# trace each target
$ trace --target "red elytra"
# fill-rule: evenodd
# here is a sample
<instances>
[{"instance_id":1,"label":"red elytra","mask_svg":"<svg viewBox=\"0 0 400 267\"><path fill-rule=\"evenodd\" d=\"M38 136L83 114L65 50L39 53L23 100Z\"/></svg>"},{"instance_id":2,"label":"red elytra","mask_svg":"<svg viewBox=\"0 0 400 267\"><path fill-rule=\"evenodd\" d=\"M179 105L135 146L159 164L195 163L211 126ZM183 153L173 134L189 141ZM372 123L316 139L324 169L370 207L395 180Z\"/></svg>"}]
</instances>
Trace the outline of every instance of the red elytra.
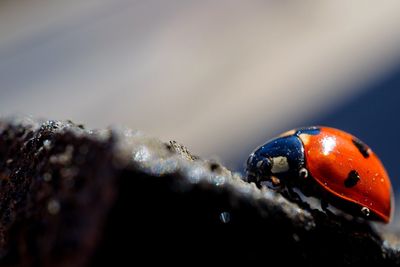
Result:
<instances>
[{"instance_id":1,"label":"red elytra","mask_svg":"<svg viewBox=\"0 0 400 267\"><path fill-rule=\"evenodd\" d=\"M321 206L325 211L328 206L325 204L330 204L350 214L388 223L391 218L393 209L392 190L390 179L382 163L373 151L359 139L348 133L334 128L312 126L288 131L260 146L249 156L246 169L247 181L261 185L263 181L272 183L272 188L279 188L287 190L279 190L289 199L300 204L304 204L299 196L292 188L297 188L306 196L313 196L321 199Z\"/></svg>"},{"instance_id":2,"label":"red elytra","mask_svg":"<svg viewBox=\"0 0 400 267\"><path fill-rule=\"evenodd\" d=\"M392 189L390 180L386 171L382 163L373 151L358 139L350 134L337 129L325 127L320 127L320 133L316 135L298 134L304 146L304 151L307 169L318 184L338 198L369 209L374 217L386 223L390 221L392 210Z\"/></svg>"}]
</instances>

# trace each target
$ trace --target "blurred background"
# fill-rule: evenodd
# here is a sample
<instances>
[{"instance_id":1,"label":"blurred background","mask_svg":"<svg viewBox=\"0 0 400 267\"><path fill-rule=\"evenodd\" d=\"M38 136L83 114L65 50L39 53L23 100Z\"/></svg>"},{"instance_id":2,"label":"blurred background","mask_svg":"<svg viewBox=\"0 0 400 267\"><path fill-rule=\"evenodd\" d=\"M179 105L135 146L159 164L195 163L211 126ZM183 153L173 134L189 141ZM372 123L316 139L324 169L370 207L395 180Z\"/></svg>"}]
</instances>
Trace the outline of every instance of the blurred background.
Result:
<instances>
[{"instance_id":1,"label":"blurred background","mask_svg":"<svg viewBox=\"0 0 400 267\"><path fill-rule=\"evenodd\" d=\"M57 1L45 0L39 1L1 0L0 8L0 115L18 114L55 119L69 119L92 128L101 128L109 126L125 126L143 131L166 141L172 139L184 144L193 152L203 157L216 158L236 171L243 171L243 163L254 148L280 132L303 125L328 125L349 131L370 145L381 158L388 170L396 191L400 189L399 151L400 77L400 1L393 1L289 1L174 1L151 0L141 1L115 0Z\"/></svg>"}]
</instances>

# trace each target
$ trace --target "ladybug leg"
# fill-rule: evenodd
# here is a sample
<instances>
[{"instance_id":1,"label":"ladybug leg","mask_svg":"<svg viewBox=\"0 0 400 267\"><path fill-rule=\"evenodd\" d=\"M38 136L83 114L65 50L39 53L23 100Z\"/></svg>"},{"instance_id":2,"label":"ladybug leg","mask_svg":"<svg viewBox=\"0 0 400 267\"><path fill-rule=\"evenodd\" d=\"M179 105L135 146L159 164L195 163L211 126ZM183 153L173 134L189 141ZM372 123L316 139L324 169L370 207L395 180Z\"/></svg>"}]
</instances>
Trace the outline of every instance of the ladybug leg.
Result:
<instances>
[{"instance_id":1,"label":"ladybug leg","mask_svg":"<svg viewBox=\"0 0 400 267\"><path fill-rule=\"evenodd\" d=\"M329 217L338 217L330 210L329 209L329 204L326 200L322 199L321 200L321 208L328 216Z\"/></svg>"},{"instance_id":2,"label":"ladybug leg","mask_svg":"<svg viewBox=\"0 0 400 267\"><path fill-rule=\"evenodd\" d=\"M284 185L279 178L278 178L274 176L271 176L266 179L260 179L254 183L260 188L263 186L264 186L273 190L281 193L285 186Z\"/></svg>"},{"instance_id":3,"label":"ladybug leg","mask_svg":"<svg viewBox=\"0 0 400 267\"><path fill-rule=\"evenodd\" d=\"M284 195L285 197L293 202L294 202L300 206L301 208L309 210L311 209L310 205L302 199L300 195L296 192L295 192L293 187L286 186L285 189L286 189L285 192L286 194Z\"/></svg>"},{"instance_id":4,"label":"ladybug leg","mask_svg":"<svg viewBox=\"0 0 400 267\"><path fill-rule=\"evenodd\" d=\"M248 174L247 177L244 177L244 181L248 182L249 183L253 183L259 188L261 188L264 184L264 183L266 180L259 177L259 176L252 174Z\"/></svg>"},{"instance_id":5,"label":"ladybug leg","mask_svg":"<svg viewBox=\"0 0 400 267\"><path fill-rule=\"evenodd\" d=\"M243 177L245 178L244 180L249 183L255 183L257 186L259 183L259 182L256 176L254 175L248 175L247 177Z\"/></svg>"},{"instance_id":6,"label":"ladybug leg","mask_svg":"<svg viewBox=\"0 0 400 267\"><path fill-rule=\"evenodd\" d=\"M272 185L276 187L280 186L282 185L280 179L274 176L272 176L270 177Z\"/></svg>"},{"instance_id":7,"label":"ladybug leg","mask_svg":"<svg viewBox=\"0 0 400 267\"><path fill-rule=\"evenodd\" d=\"M326 212L328 211L329 204L326 200L322 199L321 199L320 203L321 205L321 209Z\"/></svg>"}]
</instances>

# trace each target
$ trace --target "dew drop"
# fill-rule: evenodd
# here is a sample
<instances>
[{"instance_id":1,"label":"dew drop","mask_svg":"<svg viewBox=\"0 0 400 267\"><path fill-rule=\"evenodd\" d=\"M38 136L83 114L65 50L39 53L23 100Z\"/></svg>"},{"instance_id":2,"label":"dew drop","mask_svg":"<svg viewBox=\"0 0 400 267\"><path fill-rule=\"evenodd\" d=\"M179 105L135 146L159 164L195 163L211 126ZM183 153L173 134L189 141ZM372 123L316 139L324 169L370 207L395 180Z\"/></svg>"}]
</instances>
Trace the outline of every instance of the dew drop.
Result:
<instances>
[{"instance_id":1,"label":"dew drop","mask_svg":"<svg viewBox=\"0 0 400 267\"><path fill-rule=\"evenodd\" d=\"M150 157L151 156L149 151L145 146L141 146L139 150L135 151L133 155L133 160L138 162L142 162L147 161Z\"/></svg>"},{"instance_id":2,"label":"dew drop","mask_svg":"<svg viewBox=\"0 0 400 267\"><path fill-rule=\"evenodd\" d=\"M43 179L44 181L48 182L52 180L52 174L46 172L46 173L43 174Z\"/></svg>"},{"instance_id":3,"label":"dew drop","mask_svg":"<svg viewBox=\"0 0 400 267\"><path fill-rule=\"evenodd\" d=\"M225 223L225 224L230 222L231 218L231 216L229 212L221 212L219 216L220 221L223 223Z\"/></svg>"},{"instance_id":4,"label":"dew drop","mask_svg":"<svg viewBox=\"0 0 400 267\"><path fill-rule=\"evenodd\" d=\"M200 166L192 168L188 173L188 177L187 175L189 181L194 184L199 183L202 178L203 178L205 174L204 175L204 171Z\"/></svg>"},{"instance_id":5,"label":"dew drop","mask_svg":"<svg viewBox=\"0 0 400 267\"><path fill-rule=\"evenodd\" d=\"M71 145L68 145L63 153L51 156L50 159L49 159L52 164L63 164L65 165L70 163L71 162L74 149L75 148Z\"/></svg>"},{"instance_id":6,"label":"dew drop","mask_svg":"<svg viewBox=\"0 0 400 267\"><path fill-rule=\"evenodd\" d=\"M300 240L300 238L295 232L292 236L294 241L297 242L301 241Z\"/></svg>"},{"instance_id":7,"label":"dew drop","mask_svg":"<svg viewBox=\"0 0 400 267\"><path fill-rule=\"evenodd\" d=\"M53 199L51 200L47 203L47 208L48 212L52 215L57 215L60 210L60 204L57 200Z\"/></svg>"},{"instance_id":8,"label":"dew drop","mask_svg":"<svg viewBox=\"0 0 400 267\"><path fill-rule=\"evenodd\" d=\"M43 145L44 149L49 150L51 149L52 143L50 140L47 139L43 141Z\"/></svg>"},{"instance_id":9,"label":"dew drop","mask_svg":"<svg viewBox=\"0 0 400 267\"><path fill-rule=\"evenodd\" d=\"M303 178L307 178L308 176L308 170L305 168L301 168L299 171L299 176Z\"/></svg>"},{"instance_id":10,"label":"dew drop","mask_svg":"<svg viewBox=\"0 0 400 267\"><path fill-rule=\"evenodd\" d=\"M370 214L370 209L367 208L367 207L363 207L362 206L361 211L364 215L368 217Z\"/></svg>"},{"instance_id":11,"label":"dew drop","mask_svg":"<svg viewBox=\"0 0 400 267\"><path fill-rule=\"evenodd\" d=\"M214 179L214 183L216 186L220 186L224 184L225 182L225 177L223 176L218 175L218 177L217 175Z\"/></svg>"}]
</instances>

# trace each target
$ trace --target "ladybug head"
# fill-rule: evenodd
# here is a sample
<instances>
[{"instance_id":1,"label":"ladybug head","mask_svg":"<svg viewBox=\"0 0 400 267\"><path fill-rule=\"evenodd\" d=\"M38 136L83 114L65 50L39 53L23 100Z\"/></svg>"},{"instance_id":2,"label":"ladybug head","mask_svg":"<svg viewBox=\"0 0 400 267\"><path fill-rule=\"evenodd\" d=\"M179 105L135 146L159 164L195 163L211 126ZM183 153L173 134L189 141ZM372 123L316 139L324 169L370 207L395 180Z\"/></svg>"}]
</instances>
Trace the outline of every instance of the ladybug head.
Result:
<instances>
[{"instance_id":1,"label":"ladybug head","mask_svg":"<svg viewBox=\"0 0 400 267\"><path fill-rule=\"evenodd\" d=\"M246 169L247 176L249 181L257 182L267 181L272 177L276 177L280 179L296 174L297 176L299 170L304 166L304 149L301 140L295 135L291 135L278 138L270 141L256 149L248 158Z\"/></svg>"}]
</instances>

